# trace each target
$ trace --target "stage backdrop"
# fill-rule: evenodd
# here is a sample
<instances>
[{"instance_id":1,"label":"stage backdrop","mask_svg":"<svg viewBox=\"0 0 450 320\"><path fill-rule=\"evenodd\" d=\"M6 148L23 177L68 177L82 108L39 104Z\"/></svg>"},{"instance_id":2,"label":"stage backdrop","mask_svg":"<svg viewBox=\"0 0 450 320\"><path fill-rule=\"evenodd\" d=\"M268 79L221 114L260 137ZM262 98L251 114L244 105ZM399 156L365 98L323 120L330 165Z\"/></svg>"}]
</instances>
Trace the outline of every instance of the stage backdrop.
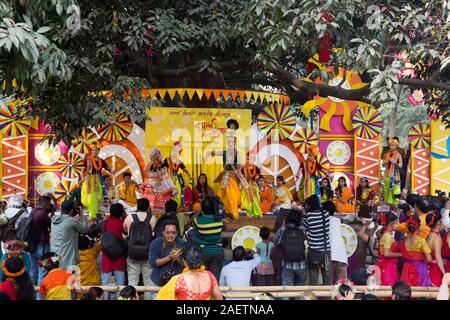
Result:
<instances>
[{"instance_id":1,"label":"stage backdrop","mask_svg":"<svg viewBox=\"0 0 450 320\"><path fill-rule=\"evenodd\" d=\"M431 164L431 194L435 195L435 190L447 191L446 193L450 192L450 129L446 129L444 124L439 121L433 120L431 122L431 158L430 156Z\"/></svg>"},{"instance_id":2,"label":"stage backdrop","mask_svg":"<svg viewBox=\"0 0 450 320\"><path fill-rule=\"evenodd\" d=\"M251 117L251 110L247 109L218 109L196 108L168 108L155 107L147 109L147 113L151 119L146 121L146 150L145 163L148 163L148 156L153 146L158 147L165 157L169 157L175 141L182 141L183 145L183 150L180 157L191 173L194 179L194 184L197 184L197 178L200 173L205 173L208 178L208 184L216 191L220 188L220 184L213 184L214 180L223 169L223 164L222 157L212 157L205 162L205 157L206 153L212 151L221 151L226 149L226 122L230 119L235 119L239 122L238 139L238 148L244 162L245 154L248 150L250 145Z\"/></svg>"}]
</instances>

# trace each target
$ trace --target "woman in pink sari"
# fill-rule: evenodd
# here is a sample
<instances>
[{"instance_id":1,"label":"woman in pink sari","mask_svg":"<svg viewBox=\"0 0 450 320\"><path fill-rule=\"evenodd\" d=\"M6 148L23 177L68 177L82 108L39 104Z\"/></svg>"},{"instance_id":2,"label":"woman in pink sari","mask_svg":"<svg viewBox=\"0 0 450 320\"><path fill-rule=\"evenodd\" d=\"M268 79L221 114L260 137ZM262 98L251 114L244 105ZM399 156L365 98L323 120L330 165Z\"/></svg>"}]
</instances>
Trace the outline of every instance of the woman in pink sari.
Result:
<instances>
[{"instance_id":1,"label":"woman in pink sari","mask_svg":"<svg viewBox=\"0 0 450 320\"><path fill-rule=\"evenodd\" d=\"M397 265L399 257L402 257L402 253L400 253L397 243L395 241L393 233L398 223L398 219L397 215L391 212L389 212L380 216L380 223L383 227L383 235L380 240L379 247L379 259L376 264L380 268L381 276L381 284L386 286L390 286L398 281L398 272Z\"/></svg>"},{"instance_id":2,"label":"woman in pink sari","mask_svg":"<svg viewBox=\"0 0 450 320\"><path fill-rule=\"evenodd\" d=\"M426 240L418 236L418 234L420 227L420 219L415 216L411 216L407 222L407 227L409 232L405 240L400 241L400 250L405 260L400 280L408 283L411 287L416 286L428 287L432 285L431 282L427 264L432 261L431 250Z\"/></svg>"}]
</instances>

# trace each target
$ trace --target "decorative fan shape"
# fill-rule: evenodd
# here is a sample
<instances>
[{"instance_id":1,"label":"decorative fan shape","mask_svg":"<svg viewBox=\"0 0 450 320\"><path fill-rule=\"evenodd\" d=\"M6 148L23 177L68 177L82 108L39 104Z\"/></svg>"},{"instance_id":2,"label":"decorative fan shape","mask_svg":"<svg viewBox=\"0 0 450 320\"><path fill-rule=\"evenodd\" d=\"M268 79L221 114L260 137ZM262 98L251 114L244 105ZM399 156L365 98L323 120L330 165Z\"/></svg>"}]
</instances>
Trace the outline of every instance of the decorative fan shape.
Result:
<instances>
[{"instance_id":1,"label":"decorative fan shape","mask_svg":"<svg viewBox=\"0 0 450 320\"><path fill-rule=\"evenodd\" d=\"M379 135L383 127L383 122L380 114L375 108L367 106L368 107L359 107L354 115L352 120L353 126L354 131L357 136L364 139L373 139Z\"/></svg>"},{"instance_id":2,"label":"decorative fan shape","mask_svg":"<svg viewBox=\"0 0 450 320\"><path fill-rule=\"evenodd\" d=\"M312 145L318 145L318 137L317 135L312 129L308 128L303 128L299 130L298 130L291 139L295 147L303 154L307 152L308 148Z\"/></svg>"},{"instance_id":3,"label":"decorative fan shape","mask_svg":"<svg viewBox=\"0 0 450 320\"><path fill-rule=\"evenodd\" d=\"M121 115L116 115L110 116L110 118L106 124L97 130L98 133L103 139L114 142L120 141L126 138L130 133L132 129L133 125L128 116L124 114L119 114Z\"/></svg>"},{"instance_id":4,"label":"decorative fan shape","mask_svg":"<svg viewBox=\"0 0 450 320\"><path fill-rule=\"evenodd\" d=\"M16 107L13 102L9 102L6 107L0 109L0 133L11 137L15 137L25 135L30 127L31 121L30 119L16 119L14 114Z\"/></svg>"},{"instance_id":5,"label":"decorative fan shape","mask_svg":"<svg viewBox=\"0 0 450 320\"><path fill-rule=\"evenodd\" d=\"M317 158L316 158L318 163L322 166L322 170L321 168L318 172L318 175L320 179L324 178L328 176L330 167L330 163L326 156L319 153L318 152Z\"/></svg>"},{"instance_id":6,"label":"decorative fan shape","mask_svg":"<svg viewBox=\"0 0 450 320\"><path fill-rule=\"evenodd\" d=\"M68 178L77 178L83 167L83 160L78 154L73 152L70 152L66 154L68 155L62 155L59 159L59 164L63 165L61 169L60 170L62 176Z\"/></svg>"},{"instance_id":7,"label":"decorative fan shape","mask_svg":"<svg viewBox=\"0 0 450 320\"><path fill-rule=\"evenodd\" d=\"M280 138L284 139L290 136L295 128L296 122L296 115L285 105L276 102L264 108L260 113L258 117L258 127L262 135L269 137L272 137L275 131L278 130Z\"/></svg>"},{"instance_id":8,"label":"decorative fan shape","mask_svg":"<svg viewBox=\"0 0 450 320\"><path fill-rule=\"evenodd\" d=\"M410 128L408 135L409 140L414 148L421 149L430 147L431 133L431 131L430 126L422 123L418 124L417 124Z\"/></svg>"},{"instance_id":9,"label":"decorative fan shape","mask_svg":"<svg viewBox=\"0 0 450 320\"><path fill-rule=\"evenodd\" d=\"M92 144L97 141L97 138L93 132L89 129L84 128L82 131L81 135L75 139L72 143L72 145L76 151L85 154L89 153Z\"/></svg>"},{"instance_id":10,"label":"decorative fan shape","mask_svg":"<svg viewBox=\"0 0 450 320\"><path fill-rule=\"evenodd\" d=\"M61 182L57 187L55 191L55 197L59 204L63 201L69 198L71 192L75 190L77 188L77 184L74 182L70 180L63 179Z\"/></svg>"}]
</instances>

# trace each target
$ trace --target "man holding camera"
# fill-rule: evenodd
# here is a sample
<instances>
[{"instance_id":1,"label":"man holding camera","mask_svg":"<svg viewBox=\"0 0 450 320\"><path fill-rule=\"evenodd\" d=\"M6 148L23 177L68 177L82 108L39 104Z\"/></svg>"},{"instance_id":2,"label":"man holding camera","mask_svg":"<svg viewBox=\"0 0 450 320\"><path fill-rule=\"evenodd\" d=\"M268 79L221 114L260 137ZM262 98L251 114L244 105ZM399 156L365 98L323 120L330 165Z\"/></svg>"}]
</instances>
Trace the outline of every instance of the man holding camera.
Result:
<instances>
[{"instance_id":1,"label":"man holding camera","mask_svg":"<svg viewBox=\"0 0 450 320\"><path fill-rule=\"evenodd\" d=\"M51 251L61 256L59 267L61 269L66 269L73 265L78 265L80 261L78 246L78 233L88 233L88 222L86 217L82 214L78 208L75 208L75 203L71 200L62 201L61 208L61 214L52 217L51 231L52 229L50 240Z\"/></svg>"}]
</instances>

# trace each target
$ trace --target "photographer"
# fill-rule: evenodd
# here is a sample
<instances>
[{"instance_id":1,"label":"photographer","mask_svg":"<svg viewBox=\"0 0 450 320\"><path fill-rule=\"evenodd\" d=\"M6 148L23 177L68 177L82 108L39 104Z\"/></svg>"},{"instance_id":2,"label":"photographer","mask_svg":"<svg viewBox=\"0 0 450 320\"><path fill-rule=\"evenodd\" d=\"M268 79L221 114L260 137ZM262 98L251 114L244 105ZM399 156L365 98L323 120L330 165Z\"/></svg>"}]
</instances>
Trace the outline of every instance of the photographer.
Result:
<instances>
[{"instance_id":1,"label":"photographer","mask_svg":"<svg viewBox=\"0 0 450 320\"><path fill-rule=\"evenodd\" d=\"M80 260L78 249L78 233L86 233L88 230L88 222L85 216L77 209L75 211L75 203L71 200L62 201L61 208L61 215L55 216L52 217L50 244L50 250L61 256L61 259L59 267L62 269L66 269L70 266L79 264Z\"/></svg>"},{"instance_id":2,"label":"photographer","mask_svg":"<svg viewBox=\"0 0 450 320\"><path fill-rule=\"evenodd\" d=\"M222 238L221 234L224 228L224 224L222 220L223 216L222 204L217 197L207 197L201 202L202 213L193 220L192 224L195 229L195 243L201 246L206 268L209 271L218 279L222 268L224 259L223 257Z\"/></svg>"}]
</instances>

